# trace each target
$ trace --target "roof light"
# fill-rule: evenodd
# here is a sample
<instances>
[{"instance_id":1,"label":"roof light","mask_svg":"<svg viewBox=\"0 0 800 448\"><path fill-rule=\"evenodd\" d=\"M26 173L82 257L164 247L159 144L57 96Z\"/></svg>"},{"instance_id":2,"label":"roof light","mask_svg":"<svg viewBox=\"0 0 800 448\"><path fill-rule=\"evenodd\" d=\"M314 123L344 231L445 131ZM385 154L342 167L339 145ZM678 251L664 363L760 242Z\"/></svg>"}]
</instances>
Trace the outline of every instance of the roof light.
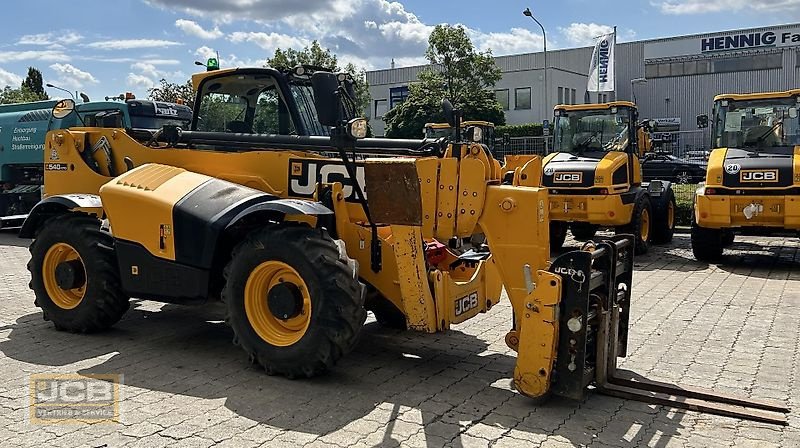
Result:
<instances>
[{"instance_id":1,"label":"roof light","mask_svg":"<svg viewBox=\"0 0 800 448\"><path fill-rule=\"evenodd\" d=\"M126 92L125 95L125 100L135 99L136 98L134 94L130 92Z\"/></svg>"},{"instance_id":2,"label":"roof light","mask_svg":"<svg viewBox=\"0 0 800 448\"><path fill-rule=\"evenodd\" d=\"M208 58L206 65L207 71L212 71L217 70L221 67L219 67L219 63L217 59L218 58Z\"/></svg>"}]
</instances>

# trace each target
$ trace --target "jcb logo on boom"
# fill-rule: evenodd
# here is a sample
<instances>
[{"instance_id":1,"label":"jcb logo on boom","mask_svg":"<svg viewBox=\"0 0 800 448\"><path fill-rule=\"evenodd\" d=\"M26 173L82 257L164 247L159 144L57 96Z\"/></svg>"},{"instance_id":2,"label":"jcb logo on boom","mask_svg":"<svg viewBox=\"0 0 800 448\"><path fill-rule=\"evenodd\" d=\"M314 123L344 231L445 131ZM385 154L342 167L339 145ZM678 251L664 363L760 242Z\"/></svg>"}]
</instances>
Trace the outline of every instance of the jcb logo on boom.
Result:
<instances>
[{"instance_id":1,"label":"jcb logo on boom","mask_svg":"<svg viewBox=\"0 0 800 448\"><path fill-rule=\"evenodd\" d=\"M558 183L580 183L582 180L582 172L556 172L553 177L553 182Z\"/></svg>"},{"instance_id":2,"label":"jcb logo on boom","mask_svg":"<svg viewBox=\"0 0 800 448\"><path fill-rule=\"evenodd\" d=\"M778 169L773 169L771 170L744 170L740 171L740 182L778 182Z\"/></svg>"},{"instance_id":3,"label":"jcb logo on boom","mask_svg":"<svg viewBox=\"0 0 800 448\"><path fill-rule=\"evenodd\" d=\"M290 159L289 164L289 171L288 175L290 196L312 198L319 182L326 184L340 182L343 187L343 192L346 201L351 202L357 199L349 176L343 162L337 161L326 161L302 159ZM367 194L365 184L364 166L361 162L356 164L356 177L363 190L366 199Z\"/></svg>"}]
</instances>

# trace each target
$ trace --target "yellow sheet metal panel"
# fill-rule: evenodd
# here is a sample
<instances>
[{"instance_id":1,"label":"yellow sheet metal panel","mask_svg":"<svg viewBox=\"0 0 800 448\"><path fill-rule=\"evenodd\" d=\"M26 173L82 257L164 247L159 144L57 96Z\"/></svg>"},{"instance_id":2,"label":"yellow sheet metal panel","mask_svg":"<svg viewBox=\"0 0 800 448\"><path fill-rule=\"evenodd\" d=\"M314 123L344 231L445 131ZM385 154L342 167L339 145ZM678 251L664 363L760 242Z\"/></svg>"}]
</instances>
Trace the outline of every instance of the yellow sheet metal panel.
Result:
<instances>
[{"instance_id":1,"label":"yellow sheet metal panel","mask_svg":"<svg viewBox=\"0 0 800 448\"><path fill-rule=\"evenodd\" d=\"M402 297L402 309L407 317L407 323L409 328L414 330L432 333L437 331L437 322L436 309L428 279L421 227L415 226L391 226L394 253L397 266L397 277Z\"/></svg>"},{"instance_id":2,"label":"yellow sheet metal panel","mask_svg":"<svg viewBox=\"0 0 800 448\"><path fill-rule=\"evenodd\" d=\"M460 171L457 198L457 225L455 236L462 237L468 237L475 233L477 223L484 205L486 185L485 175L486 171L484 163L480 160L467 158L462 160L458 167Z\"/></svg>"},{"instance_id":3,"label":"yellow sheet metal panel","mask_svg":"<svg viewBox=\"0 0 800 448\"><path fill-rule=\"evenodd\" d=\"M760 92L744 94L722 94L715 96L714 101L728 100L737 101L759 100L764 99L791 98L789 97L800 95L800 89L792 89L792 90L768 92Z\"/></svg>"},{"instance_id":4,"label":"yellow sheet metal panel","mask_svg":"<svg viewBox=\"0 0 800 448\"><path fill-rule=\"evenodd\" d=\"M440 162L437 197L436 218L436 225L434 231L435 237L445 241L455 235L455 229L456 209L458 201L457 197L458 169L458 160L454 158L444 157Z\"/></svg>"},{"instance_id":5,"label":"yellow sheet metal panel","mask_svg":"<svg viewBox=\"0 0 800 448\"><path fill-rule=\"evenodd\" d=\"M721 186L723 179L723 173L727 148L719 148L712 151L707 162L706 185L713 186Z\"/></svg>"},{"instance_id":6,"label":"yellow sheet metal panel","mask_svg":"<svg viewBox=\"0 0 800 448\"><path fill-rule=\"evenodd\" d=\"M618 169L626 164L628 160L627 154L623 152L612 151L605 154L603 158L598 163L595 173L595 187L612 187L613 173ZM623 186L628 184L619 184Z\"/></svg>"},{"instance_id":7,"label":"yellow sheet metal panel","mask_svg":"<svg viewBox=\"0 0 800 448\"><path fill-rule=\"evenodd\" d=\"M514 372L514 382L517 389L523 394L530 397L541 397L550 389L552 371L556 356L558 336L558 310L561 294L561 276L540 269L535 274L536 289L525 299L524 307L515 309L515 313L520 313L520 325L517 332L518 341L518 357Z\"/></svg>"},{"instance_id":8,"label":"yellow sheet metal panel","mask_svg":"<svg viewBox=\"0 0 800 448\"><path fill-rule=\"evenodd\" d=\"M422 209L422 233L424 238L433 238L436 221L436 214L438 187L438 175L440 159L436 158L423 158L416 161L417 172L420 183L420 189Z\"/></svg>"},{"instance_id":9,"label":"yellow sheet metal panel","mask_svg":"<svg viewBox=\"0 0 800 448\"><path fill-rule=\"evenodd\" d=\"M211 177L170 166L155 164L146 164L113 179L100 188L100 195L115 238L138 242L154 256L170 260L175 260L174 239L172 234L173 224L173 205Z\"/></svg>"}]
</instances>

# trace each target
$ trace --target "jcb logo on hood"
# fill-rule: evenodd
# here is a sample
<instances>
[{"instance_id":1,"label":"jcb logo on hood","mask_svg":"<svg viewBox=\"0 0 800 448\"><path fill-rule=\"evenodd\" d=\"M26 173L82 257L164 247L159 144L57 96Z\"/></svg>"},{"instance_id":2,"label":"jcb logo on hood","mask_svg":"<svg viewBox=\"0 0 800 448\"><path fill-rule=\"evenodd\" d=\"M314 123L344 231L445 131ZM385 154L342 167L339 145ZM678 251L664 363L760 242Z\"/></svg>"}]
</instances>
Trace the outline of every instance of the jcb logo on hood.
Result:
<instances>
[{"instance_id":1,"label":"jcb logo on hood","mask_svg":"<svg viewBox=\"0 0 800 448\"><path fill-rule=\"evenodd\" d=\"M556 172L553 177L553 182L558 183L580 183L582 180L582 172Z\"/></svg>"},{"instance_id":2,"label":"jcb logo on hood","mask_svg":"<svg viewBox=\"0 0 800 448\"><path fill-rule=\"evenodd\" d=\"M778 169L770 169L768 170L744 170L740 171L740 182L778 182Z\"/></svg>"}]
</instances>

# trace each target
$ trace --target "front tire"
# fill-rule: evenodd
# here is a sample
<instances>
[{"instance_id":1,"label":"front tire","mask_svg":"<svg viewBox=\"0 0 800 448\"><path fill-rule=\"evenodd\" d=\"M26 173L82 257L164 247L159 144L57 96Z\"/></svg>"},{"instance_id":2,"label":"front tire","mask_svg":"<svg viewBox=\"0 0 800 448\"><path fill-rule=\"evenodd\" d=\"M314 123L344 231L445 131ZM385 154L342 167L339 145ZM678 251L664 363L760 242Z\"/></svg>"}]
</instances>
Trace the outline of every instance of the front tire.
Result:
<instances>
[{"instance_id":1,"label":"front tire","mask_svg":"<svg viewBox=\"0 0 800 448\"><path fill-rule=\"evenodd\" d=\"M631 222L627 225L616 228L616 234L631 234L635 236L635 255L641 255L647 253L650 245L653 234L653 216L651 203L649 197L645 194L640 194L635 203L631 217Z\"/></svg>"},{"instance_id":2,"label":"front tire","mask_svg":"<svg viewBox=\"0 0 800 448\"><path fill-rule=\"evenodd\" d=\"M691 243L693 254L696 260L703 262L712 262L717 261L721 258L724 248L724 239L723 231L718 229L703 228L698 225L693 212L692 220L691 235Z\"/></svg>"},{"instance_id":3,"label":"front tire","mask_svg":"<svg viewBox=\"0 0 800 448\"><path fill-rule=\"evenodd\" d=\"M666 190L666 207L663 208L654 213L655 221L653 224L653 242L656 244L664 244L672 241L674 235L675 221L675 214L677 206L674 192L671 188Z\"/></svg>"},{"instance_id":4,"label":"front tire","mask_svg":"<svg viewBox=\"0 0 800 448\"><path fill-rule=\"evenodd\" d=\"M85 214L69 213L52 218L43 225L30 247L31 257L28 266L31 276L30 288L35 292L35 305L42 309L44 319L52 321L56 329L79 333L90 333L104 330L117 323L129 308L129 298L122 290L117 261L113 248L113 237L101 229L100 220Z\"/></svg>"},{"instance_id":5,"label":"front tire","mask_svg":"<svg viewBox=\"0 0 800 448\"><path fill-rule=\"evenodd\" d=\"M226 284L222 294L228 310L227 321L234 331L234 341L248 353L252 362L260 364L269 374L279 374L290 378L315 376L330 368L354 346L366 318L363 286L357 279L357 267L344 256L342 249L325 232L301 226L280 225L262 229L252 233L234 249L231 261L225 268Z\"/></svg>"}]
</instances>

